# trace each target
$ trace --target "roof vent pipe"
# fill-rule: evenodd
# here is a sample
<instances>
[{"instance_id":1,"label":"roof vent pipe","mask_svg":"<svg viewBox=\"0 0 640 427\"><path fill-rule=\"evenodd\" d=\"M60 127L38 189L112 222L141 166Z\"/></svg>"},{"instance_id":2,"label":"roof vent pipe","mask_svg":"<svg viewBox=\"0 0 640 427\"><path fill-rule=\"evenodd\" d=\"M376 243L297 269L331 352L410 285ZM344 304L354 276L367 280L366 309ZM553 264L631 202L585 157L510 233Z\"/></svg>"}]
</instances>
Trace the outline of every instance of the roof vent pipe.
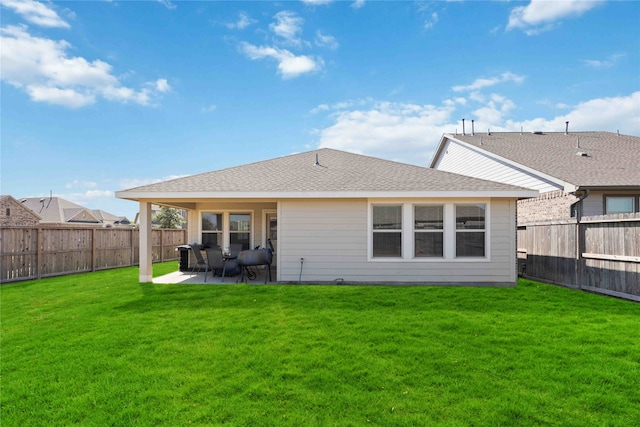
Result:
<instances>
[{"instance_id":1,"label":"roof vent pipe","mask_svg":"<svg viewBox=\"0 0 640 427\"><path fill-rule=\"evenodd\" d=\"M566 121L565 124L566 124L565 131L565 135L569 135L568 134L569 121Z\"/></svg>"},{"instance_id":2,"label":"roof vent pipe","mask_svg":"<svg viewBox=\"0 0 640 427\"><path fill-rule=\"evenodd\" d=\"M472 125L472 135L475 135L474 124L474 120L471 121Z\"/></svg>"},{"instance_id":3,"label":"roof vent pipe","mask_svg":"<svg viewBox=\"0 0 640 427\"><path fill-rule=\"evenodd\" d=\"M487 135L491 135L490 129L488 129L487 134Z\"/></svg>"},{"instance_id":4,"label":"roof vent pipe","mask_svg":"<svg viewBox=\"0 0 640 427\"><path fill-rule=\"evenodd\" d=\"M463 117L462 122L462 135L465 135L465 120Z\"/></svg>"}]
</instances>

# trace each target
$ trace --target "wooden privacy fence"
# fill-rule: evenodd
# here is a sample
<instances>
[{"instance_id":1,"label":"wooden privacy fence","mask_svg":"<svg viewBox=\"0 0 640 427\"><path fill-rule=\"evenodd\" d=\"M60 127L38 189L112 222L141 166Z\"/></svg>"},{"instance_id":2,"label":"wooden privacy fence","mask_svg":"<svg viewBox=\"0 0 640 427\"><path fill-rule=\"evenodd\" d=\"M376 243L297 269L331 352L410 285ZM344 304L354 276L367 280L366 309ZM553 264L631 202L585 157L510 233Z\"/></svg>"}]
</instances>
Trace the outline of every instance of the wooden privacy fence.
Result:
<instances>
[{"instance_id":1,"label":"wooden privacy fence","mask_svg":"<svg viewBox=\"0 0 640 427\"><path fill-rule=\"evenodd\" d=\"M518 270L524 277L625 298L640 301L640 213L583 217L579 222L575 220L522 224L518 226Z\"/></svg>"},{"instance_id":2,"label":"wooden privacy fence","mask_svg":"<svg viewBox=\"0 0 640 427\"><path fill-rule=\"evenodd\" d=\"M129 266L139 265L139 233L138 229L39 226L41 227L20 227L0 228L0 279L2 283L16 281ZM176 260L180 256L175 247L186 243L187 230L163 229L153 229L152 234L152 262Z\"/></svg>"}]
</instances>

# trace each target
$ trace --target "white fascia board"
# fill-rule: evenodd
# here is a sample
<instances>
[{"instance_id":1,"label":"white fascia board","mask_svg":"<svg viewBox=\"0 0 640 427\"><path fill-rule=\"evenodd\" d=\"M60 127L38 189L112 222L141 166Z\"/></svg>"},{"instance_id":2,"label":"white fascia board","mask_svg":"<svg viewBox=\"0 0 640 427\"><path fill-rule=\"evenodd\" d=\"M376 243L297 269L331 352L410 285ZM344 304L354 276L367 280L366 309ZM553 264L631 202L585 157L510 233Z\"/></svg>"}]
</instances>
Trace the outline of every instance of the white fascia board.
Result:
<instances>
[{"instance_id":1,"label":"white fascia board","mask_svg":"<svg viewBox=\"0 0 640 427\"><path fill-rule=\"evenodd\" d=\"M565 192L573 192L577 190L579 186L565 181L553 176L549 175L538 170L503 157L496 154L460 140L449 134L445 134L436 153L439 156L441 149L445 142L445 139L449 139L475 152L488 156L506 163L512 166L555 183L562 186ZM435 155L432 161L432 166L436 161Z\"/></svg>"},{"instance_id":2,"label":"white fascia board","mask_svg":"<svg viewBox=\"0 0 640 427\"><path fill-rule=\"evenodd\" d=\"M504 191L408 191L404 192L392 191L382 191L376 192L372 191L362 192L353 191L337 192L328 191L324 192L237 192L117 192L115 197L131 200L183 200L206 199L325 199L370 198L485 198L524 198L535 197L539 194L537 190L519 189Z\"/></svg>"},{"instance_id":3,"label":"white fascia board","mask_svg":"<svg viewBox=\"0 0 640 427\"><path fill-rule=\"evenodd\" d=\"M437 148L436 149L429 165L429 168L435 168L435 166L439 159L447 140L450 136L449 134L444 134L441 138Z\"/></svg>"}]
</instances>

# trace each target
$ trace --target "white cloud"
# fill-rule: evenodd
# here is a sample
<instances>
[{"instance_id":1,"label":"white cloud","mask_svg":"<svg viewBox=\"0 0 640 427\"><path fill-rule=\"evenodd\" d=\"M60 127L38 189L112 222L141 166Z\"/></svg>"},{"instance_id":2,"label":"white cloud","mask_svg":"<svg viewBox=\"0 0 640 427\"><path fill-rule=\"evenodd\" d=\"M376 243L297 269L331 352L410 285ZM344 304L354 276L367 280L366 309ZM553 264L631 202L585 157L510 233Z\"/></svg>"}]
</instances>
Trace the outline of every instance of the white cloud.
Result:
<instances>
[{"instance_id":1,"label":"white cloud","mask_svg":"<svg viewBox=\"0 0 640 427\"><path fill-rule=\"evenodd\" d=\"M70 25L59 16L56 11L47 5L33 0L0 0L0 5L7 7L23 17L27 21L33 24L45 27L58 28L70 28Z\"/></svg>"},{"instance_id":2,"label":"white cloud","mask_svg":"<svg viewBox=\"0 0 640 427\"><path fill-rule=\"evenodd\" d=\"M314 58L310 56L302 55L295 55L288 50L262 46L258 47L245 42L241 42L240 47L243 53L253 60L268 58L275 59L278 63L278 71L284 79L297 77L303 74L318 71L323 67L324 63L321 58Z\"/></svg>"},{"instance_id":3,"label":"white cloud","mask_svg":"<svg viewBox=\"0 0 640 427\"><path fill-rule=\"evenodd\" d=\"M163 5L168 9L172 10L177 8L177 6L169 0L157 0L159 3Z\"/></svg>"},{"instance_id":4,"label":"white cloud","mask_svg":"<svg viewBox=\"0 0 640 427\"><path fill-rule=\"evenodd\" d=\"M206 113L211 113L217 110L217 105L213 104L211 104L207 106L202 108L201 111L201 112Z\"/></svg>"},{"instance_id":5,"label":"white cloud","mask_svg":"<svg viewBox=\"0 0 640 427\"><path fill-rule=\"evenodd\" d=\"M316 45L323 47L327 47L333 50L337 49L340 46L335 37L328 35L323 34L320 30L316 31L316 36L315 41Z\"/></svg>"},{"instance_id":6,"label":"white cloud","mask_svg":"<svg viewBox=\"0 0 640 427\"><path fill-rule=\"evenodd\" d=\"M352 8L354 9L358 9L364 6L365 4L365 0L355 0L351 5Z\"/></svg>"},{"instance_id":7,"label":"white cloud","mask_svg":"<svg viewBox=\"0 0 640 427\"><path fill-rule=\"evenodd\" d=\"M154 83L155 88L157 91L162 93L167 92L171 90L171 88L166 79L159 79Z\"/></svg>"},{"instance_id":8,"label":"white cloud","mask_svg":"<svg viewBox=\"0 0 640 427\"><path fill-rule=\"evenodd\" d=\"M526 130L555 131L564 131L565 121L570 121L570 129L577 131L601 130L614 132L619 130L623 133L640 136L640 90L628 96L624 96L601 98L585 101L575 106L569 113L549 119L539 118L520 122L508 121L502 126L509 130L519 130L521 126Z\"/></svg>"},{"instance_id":9,"label":"white cloud","mask_svg":"<svg viewBox=\"0 0 640 427\"><path fill-rule=\"evenodd\" d=\"M274 17L277 22L269 24L269 27L274 33L288 42L295 45L298 45L302 42L298 36L302 31L302 26L304 22L304 19L298 16L295 12L287 11L279 11Z\"/></svg>"},{"instance_id":10,"label":"white cloud","mask_svg":"<svg viewBox=\"0 0 640 427\"><path fill-rule=\"evenodd\" d=\"M499 125L503 123L504 116L511 112L515 108L515 104L510 100L498 94L492 94L488 103L484 106L473 111L473 115L476 117L478 122L484 125L489 126Z\"/></svg>"},{"instance_id":11,"label":"white cloud","mask_svg":"<svg viewBox=\"0 0 640 427\"><path fill-rule=\"evenodd\" d=\"M239 15L238 19L236 22L230 23L225 24L226 27L230 29L240 29L240 30L244 29L253 24L257 22L256 20L250 18L247 13L243 12L240 12Z\"/></svg>"},{"instance_id":12,"label":"white cloud","mask_svg":"<svg viewBox=\"0 0 640 427\"><path fill-rule=\"evenodd\" d=\"M52 104L65 106L71 108L78 108L93 104L95 101L95 96L88 94L83 94L71 89L61 89L53 87L47 87L32 85L26 86L26 90L32 100L38 102L46 102Z\"/></svg>"},{"instance_id":13,"label":"white cloud","mask_svg":"<svg viewBox=\"0 0 640 427\"><path fill-rule=\"evenodd\" d=\"M86 181L74 180L71 182L66 184L65 187L69 189L76 188L93 188L97 187L98 183L91 181Z\"/></svg>"},{"instance_id":14,"label":"white cloud","mask_svg":"<svg viewBox=\"0 0 640 427\"><path fill-rule=\"evenodd\" d=\"M587 59L582 61L588 66L595 68L610 68L614 66L618 63L620 59L625 57L627 55L621 54L612 54L607 59L603 60L599 60Z\"/></svg>"},{"instance_id":15,"label":"white cloud","mask_svg":"<svg viewBox=\"0 0 640 427\"><path fill-rule=\"evenodd\" d=\"M476 91L488 87L496 85L500 83L513 82L518 84L524 82L524 76L520 76L509 72L505 72L499 76L488 78L478 78L472 83L468 85L461 85L452 87L452 90L456 92L471 91Z\"/></svg>"},{"instance_id":16,"label":"white cloud","mask_svg":"<svg viewBox=\"0 0 640 427\"><path fill-rule=\"evenodd\" d=\"M417 164L424 164L430 159L430 154L437 144L439 136L444 132L443 126L450 122L451 114L456 110L450 105L439 106L375 101L364 107L349 111L338 111L330 114L334 123L320 132L319 147L329 147ZM359 105L362 102L349 102L346 104Z\"/></svg>"},{"instance_id":17,"label":"white cloud","mask_svg":"<svg viewBox=\"0 0 640 427\"><path fill-rule=\"evenodd\" d=\"M554 24L563 18L579 16L597 6L603 2L602 0L587 1L581 0L565 0L559 1L531 0L528 6L519 6L512 9L509 18L508 24L506 28L508 30L516 28L525 30L528 35L532 35L553 28Z\"/></svg>"},{"instance_id":18,"label":"white cloud","mask_svg":"<svg viewBox=\"0 0 640 427\"><path fill-rule=\"evenodd\" d=\"M149 106L159 93L169 91L170 87L166 79L159 79L155 82L147 83L143 89L137 90L124 86L112 73L112 65L100 60L89 61L82 57L69 57L66 51L73 47L64 40L57 41L30 35L25 26L9 26L0 29L0 41L2 45L0 52L0 68L2 80L18 88L23 89L35 102L43 102L75 108L79 108L94 103L98 95L106 99L122 102L132 102Z\"/></svg>"},{"instance_id":19,"label":"white cloud","mask_svg":"<svg viewBox=\"0 0 640 427\"><path fill-rule=\"evenodd\" d=\"M438 14L437 12L433 12L430 16L428 20L425 21L424 26L425 29L432 29L437 23L439 19Z\"/></svg>"},{"instance_id":20,"label":"white cloud","mask_svg":"<svg viewBox=\"0 0 640 427\"><path fill-rule=\"evenodd\" d=\"M301 0L302 2L303 3L307 5L314 6L327 5L334 2L334 0Z\"/></svg>"}]
</instances>

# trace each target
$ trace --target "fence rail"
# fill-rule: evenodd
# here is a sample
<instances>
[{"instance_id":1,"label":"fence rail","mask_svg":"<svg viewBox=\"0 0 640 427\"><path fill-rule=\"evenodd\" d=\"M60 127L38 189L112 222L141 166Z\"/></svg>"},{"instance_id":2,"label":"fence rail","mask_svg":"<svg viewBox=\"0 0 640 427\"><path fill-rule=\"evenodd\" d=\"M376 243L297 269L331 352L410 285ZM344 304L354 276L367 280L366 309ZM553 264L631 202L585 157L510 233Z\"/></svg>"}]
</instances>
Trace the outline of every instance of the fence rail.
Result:
<instances>
[{"instance_id":1,"label":"fence rail","mask_svg":"<svg viewBox=\"0 0 640 427\"><path fill-rule=\"evenodd\" d=\"M139 233L138 229L40 226L41 227L18 227L0 228L0 279L2 283L83 272L87 272L128 266L139 265ZM175 251L176 247L186 243L187 230L157 229L152 231L153 252L151 257L154 263L179 259L179 254Z\"/></svg>"},{"instance_id":2,"label":"fence rail","mask_svg":"<svg viewBox=\"0 0 640 427\"><path fill-rule=\"evenodd\" d=\"M580 220L522 224L518 226L518 269L525 277L640 301L640 213L584 217Z\"/></svg>"}]
</instances>

